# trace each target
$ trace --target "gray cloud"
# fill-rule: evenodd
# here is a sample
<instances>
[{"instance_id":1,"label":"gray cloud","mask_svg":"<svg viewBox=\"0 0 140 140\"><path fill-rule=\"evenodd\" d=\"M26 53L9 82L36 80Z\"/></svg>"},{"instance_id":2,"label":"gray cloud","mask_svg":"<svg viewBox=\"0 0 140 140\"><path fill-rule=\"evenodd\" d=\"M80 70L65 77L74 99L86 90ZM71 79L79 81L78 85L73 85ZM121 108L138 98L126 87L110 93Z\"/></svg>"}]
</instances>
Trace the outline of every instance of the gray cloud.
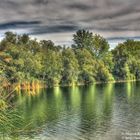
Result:
<instances>
[{"instance_id":1,"label":"gray cloud","mask_svg":"<svg viewBox=\"0 0 140 140\"><path fill-rule=\"evenodd\" d=\"M127 37L134 38L139 38L140 34L140 0L81 0L71 0L73 1L67 0L4 0L0 2L0 30L13 30L15 29L18 33L18 29L25 29L25 33L27 32L32 35L36 37L47 37L51 33L52 38L57 42L62 41L67 41L66 35L70 35L72 38L72 34L78 29L84 28L103 35L107 38L123 38ZM60 39L59 35L60 36L64 39Z\"/></svg>"},{"instance_id":2,"label":"gray cloud","mask_svg":"<svg viewBox=\"0 0 140 140\"><path fill-rule=\"evenodd\" d=\"M0 29L10 29L13 28L11 29L18 28L28 28L32 26L40 24L40 21L13 21L9 22L0 24Z\"/></svg>"},{"instance_id":3,"label":"gray cloud","mask_svg":"<svg viewBox=\"0 0 140 140\"><path fill-rule=\"evenodd\" d=\"M53 26L43 26L35 28L34 27L31 31L30 29L31 33L31 34L35 35L49 33L58 33L62 32L60 33L65 32L75 31L79 29L76 25L55 25Z\"/></svg>"},{"instance_id":4,"label":"gray cloud","mask_svg":"<svg viewBox=\"0 0 140 140\"><path fill-rule=\"evenodd\" d=\"M121 37L112 37L106 38L111 41L116 40L122 40L135 39L140 39L140 36L134 37L123 37L119 36Z\"/></svg>"},{"instance_id":5,"label":"gray cloud","mask_svg":"<svg viewBox=\"0 0 140 140\"><path fill-rule=\"evenodd\" d=\"M65 6L70 10L83 10L81 11L86 10L84 11L92 10L94 8L98 8L95 6L84 4L74 3L76 4L70 4Z\"/></svg>"}]
</instances>

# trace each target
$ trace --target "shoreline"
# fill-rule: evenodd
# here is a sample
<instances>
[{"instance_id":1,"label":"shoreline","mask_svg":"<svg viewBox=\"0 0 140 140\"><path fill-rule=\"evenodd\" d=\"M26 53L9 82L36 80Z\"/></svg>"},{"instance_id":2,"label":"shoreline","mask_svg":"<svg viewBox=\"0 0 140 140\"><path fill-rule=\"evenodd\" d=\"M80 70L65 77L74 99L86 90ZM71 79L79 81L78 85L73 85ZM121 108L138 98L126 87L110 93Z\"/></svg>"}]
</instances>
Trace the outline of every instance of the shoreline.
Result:
<instances>
[{"instance_id":1,"label":"shoreline","mask_svg":"<svg viewBox=\"0 0 140 140\"><path fill-rule=\"evenodd\" d=\"M140 81L140 80L118 80L120 81L116 81L102 82L98 82L86 84L76 84L73 86L83 86L94 85L107 84L112 84L119 83L123 83L132 82L130 83L135 82L136 82ZM59 85L59 86L45 87L48 88L61 87L71 87L74 85Z\"/></svg>"},{"instance_id":2,"label":"shoreline","mask_svg":"<svg viewBox=\"0 0 140 140\"><path fill-rule=\"evenodd\" d=\"M67 85L69 84L65 85L60 85L48 86L45 84L41 85L43 84L41 84L37 86L31 85L33 84L29 85L29 83L26 87L26 84L23 88L22 83L20 84L18 84L18 86L14 88L17 90L29 90L40 89L44 89L42 88L46 89L49 88L64 87L69 87L78 86L76 87L81 86L95 85L106 84L112 84L119 83L123 83L132 82L130 83L135 82L136 82L140 81L140 80L119 80L117 81L100 82L88 83L82 83Z\"/></svg>"}]
</instances>

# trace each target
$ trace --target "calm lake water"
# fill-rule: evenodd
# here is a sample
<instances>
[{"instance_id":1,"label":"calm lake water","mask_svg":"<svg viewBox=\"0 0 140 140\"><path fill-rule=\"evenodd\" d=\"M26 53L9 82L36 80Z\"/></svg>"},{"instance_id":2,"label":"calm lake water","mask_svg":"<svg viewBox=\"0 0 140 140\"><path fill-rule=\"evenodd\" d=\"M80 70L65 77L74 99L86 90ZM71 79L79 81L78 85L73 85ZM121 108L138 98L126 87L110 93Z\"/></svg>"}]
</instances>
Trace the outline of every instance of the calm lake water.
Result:
<instances>
[{"instance_id":1,"label":"calm lake water","mask_svg":"<svg viewBox=\"0 0 140 140\"><path fill-rule=\"evenodd\" d=\"M45 89L40 91L36 91L26 92L19 93L17 101L19 111L22 111L22 116L26 119L26 124L30 124L30 126L32 131L21 135L21 138L25 139L25 138L41 140L118 140L125 139L122 137L127 137L134 134L138 136L138 132L140 135L140 82L130 83L126 83L106 84L85 86L75 87L67 87L61 88Z\"/></svg>"}]
</instances>

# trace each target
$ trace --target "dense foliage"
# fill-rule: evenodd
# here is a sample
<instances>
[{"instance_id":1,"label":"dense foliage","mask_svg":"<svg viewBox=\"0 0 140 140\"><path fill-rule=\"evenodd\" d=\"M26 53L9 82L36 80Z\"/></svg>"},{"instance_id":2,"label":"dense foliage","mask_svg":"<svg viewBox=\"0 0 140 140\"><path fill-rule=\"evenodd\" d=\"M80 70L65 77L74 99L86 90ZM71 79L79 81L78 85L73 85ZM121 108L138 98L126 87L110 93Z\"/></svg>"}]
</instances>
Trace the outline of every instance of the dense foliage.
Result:
<instances>
[{"instance_id":1,"label":"dense foliage","mask_svg":"<svg viewBox=\"0 0 140 140\"><path fill-rule=\"evenodd\" d=\"M0 74L5 76L13 83L23 83L27 81L31 83L38 80L45 82L47 86L68 85L81 84L85 84L97 82L104 82L120 80L136 80L140 79L140 41L128 40L120 44L115 48L111 51L108 43L106 39L101 36L96 34L94 35L88 31L83 30L79 30L74 34L73 39L73 43L71 47L56 46L52 41L48 41L44 40L38 41L35 39L31 39L27 34L20 35L10 32L5 33L5 37L0 43Z\"/></svg>"}]
</instances>

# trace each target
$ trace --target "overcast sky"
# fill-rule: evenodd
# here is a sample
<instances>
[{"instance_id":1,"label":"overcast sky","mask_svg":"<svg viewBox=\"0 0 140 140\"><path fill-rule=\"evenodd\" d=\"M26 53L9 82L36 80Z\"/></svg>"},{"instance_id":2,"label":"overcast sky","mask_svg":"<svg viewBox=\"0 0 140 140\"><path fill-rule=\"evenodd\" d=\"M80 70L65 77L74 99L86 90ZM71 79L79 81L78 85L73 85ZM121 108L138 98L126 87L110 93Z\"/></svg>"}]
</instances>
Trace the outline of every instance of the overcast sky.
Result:
<instances>
[{"instance_id":1,"label":"overcast sky","mask_svg":"<svg viewBox=\"0 0 140 140\"><path fill-rule=\"evenodd\" d=\"M98 33L102 35L110 41L113 45L127 38L133 38L140 39L140 0L0 0L0 25L1 37L4 32L10 30L19 33L26 33L30 34L34 37L41 39L52 40L58 44L67 44L71 43L72 36L75 31L79 29L88 29L94 33Z\"/></svg>"}]
</instances>

